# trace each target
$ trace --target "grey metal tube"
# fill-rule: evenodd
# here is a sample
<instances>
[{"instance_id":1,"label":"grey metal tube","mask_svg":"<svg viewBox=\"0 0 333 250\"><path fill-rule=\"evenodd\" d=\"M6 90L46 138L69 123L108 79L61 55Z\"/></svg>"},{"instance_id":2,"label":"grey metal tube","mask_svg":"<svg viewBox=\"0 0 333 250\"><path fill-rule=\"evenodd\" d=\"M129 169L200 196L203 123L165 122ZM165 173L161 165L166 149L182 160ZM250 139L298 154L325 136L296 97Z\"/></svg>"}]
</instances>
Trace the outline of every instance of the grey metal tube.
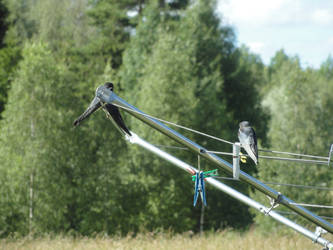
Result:
<instances>
[{"instance_id":1,"label":"grey metal tube","mask_svg":"<svg viewBox=\"0 0 333 250\"><path fill-rule=\"evenodd\" d=\"M124 110L142 121L183 145L187 147L191 150L219 166L228 173L232 175L233 171L233 165L212 153L207 152L207 150L199 145L193 142L179 133L173 130L155 119L149 117L144 113L135 107L129 104L114 93L103 86L101 86L96 90L96 94L103 102L113 103L125 108ZM279 200L279 202L319 226L325 229L331 233L333 233L333 225L325 220L314 214L308 210L298 205L295 205L295 202L289 199L275 190L266 185L255 178L240 170L239 178L275 200Z\"/></svg>"},{"instance_id":2,"label":"grey metal tube","mask_svg":"<svg viewBox=\"0 0 333 250\"><path fill-rule=\"evenodd\" d=\"M211 178L206 178L207 183L211 184L216 188L226 193L236 199L256 209L262 213L266 214L270 216L274 219L282 223L309 238L313 241L321 245L330 249L333 248L333 244L329 241L321 237L319 237L314 233L299 225L279 214L271 210L268 214L269 208L268 208L245 195L241 193L219 181L210 177ZM167 153L152 145L141 138L131 131L132 137L129 138L130 142L138 145L146 149L164 159L193 175L199 170L190 165Z\"/></svg>"}]
</instances>

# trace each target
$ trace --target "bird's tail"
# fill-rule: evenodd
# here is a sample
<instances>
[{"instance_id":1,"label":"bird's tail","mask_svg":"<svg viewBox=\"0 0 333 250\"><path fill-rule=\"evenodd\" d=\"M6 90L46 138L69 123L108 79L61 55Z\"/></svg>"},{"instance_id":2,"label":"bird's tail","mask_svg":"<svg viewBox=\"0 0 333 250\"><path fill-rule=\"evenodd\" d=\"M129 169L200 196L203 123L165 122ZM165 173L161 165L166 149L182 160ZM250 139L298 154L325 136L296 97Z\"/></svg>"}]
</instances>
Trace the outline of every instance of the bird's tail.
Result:
<instances>
[{"instance_id":1,"label":"bird's tail","mask_svg":"<svg viewBox=\"0 0 333 250\"><path fill-rule=\"evenodd\" d=\"M88 117L94 112L101 107L101 104L99 98L95 97L89 106L73 123L74 126L78 126L80 123L81 122Z\"/></svg>"}]
</instances>

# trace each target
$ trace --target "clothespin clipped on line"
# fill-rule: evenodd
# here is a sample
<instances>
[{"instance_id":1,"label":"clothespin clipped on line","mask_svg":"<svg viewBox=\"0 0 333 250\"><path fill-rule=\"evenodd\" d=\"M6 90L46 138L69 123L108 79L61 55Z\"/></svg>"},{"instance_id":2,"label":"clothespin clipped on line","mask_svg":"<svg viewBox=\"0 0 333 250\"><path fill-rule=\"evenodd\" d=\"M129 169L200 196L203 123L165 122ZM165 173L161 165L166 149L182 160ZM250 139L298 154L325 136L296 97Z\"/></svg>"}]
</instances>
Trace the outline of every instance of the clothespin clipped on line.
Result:
<instances>
[{"instance_id":1,"label":"clothespin clipped on line","mask_svg":"<svg viewBox=\"0 0 333 250\"><path fill-rule=\"evenodd\" d=\"M201 171L199 171L203 173L203 177L204 179L208 177L218 176L218 169L213 169L215 170L212 170L204 172ZM197 177L197 175L193 175L192 177L192 181L195 181Z\"/></svg>"},{"instance_id":2,"label":"clothespin clipped on line","mask_svg":"<svg viewBox=\"0 0 333 250\"><path fill-rule=\"evenodd\" d=\"M193 206L196 206L197 200L200 192L200 194L201 200L205 206L207 206L205 192L204 175L202 171L198 172L197 172L195 176L195 188L194 199Z\"/></svg>"},{"instance_id":3,"label":"clothespin clipped on line","mask_svg":"<svg viewBox=\"0 0 333 250\"><path fill-rule=\"evenodd\" d=\"M205 186L204 179L208 177L218 176L217 170L216 168L215 170L207 171L206 172L200 171L196 173L196 174L192 176L192 181L195 181L195 187L194 198L193 207L194 205L195 207L200 193L201 200L206 207L207 205L205 191Z\"/></svg>"}]
</instances>

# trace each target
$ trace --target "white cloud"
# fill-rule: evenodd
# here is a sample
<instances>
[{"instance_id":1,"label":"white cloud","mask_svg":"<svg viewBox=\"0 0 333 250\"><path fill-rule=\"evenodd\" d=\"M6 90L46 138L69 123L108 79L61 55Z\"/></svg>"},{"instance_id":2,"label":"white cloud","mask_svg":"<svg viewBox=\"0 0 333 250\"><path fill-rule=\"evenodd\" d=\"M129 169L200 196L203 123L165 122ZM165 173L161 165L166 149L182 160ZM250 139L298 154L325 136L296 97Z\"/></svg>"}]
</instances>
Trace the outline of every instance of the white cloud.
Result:
<instances>
[{"instance_id":1,"label":"white cloud","mask_svg":"<svg viewBox=\"0 0 333 250\"><path fill-rule=\"evenodd\" d=\"M233 24L245 23L249 24L253 24L278 23L285 22L288 20L294 19L298 16L294 13L299 11L299 0L233 0L218 0L218 8L229 21Z\"/></svg>"},{"instance_id":2,"label":"white cloud","mask_svg":"<svg viewBox=\"0 0 333 250\"><path fill-rule=\"evenodd\" d=\"M256 53L262 53L265 46L266 45L262 42L251 42L247 43L247 44L251 51L252 51Z\"/></svg>"},{"instance_id":3,"label":"white cloud","mask_svg":"<svg viewBox=\"0 0 333 250\"><path fill-rule=\"evenodd\" d=\"M330 0L320 1L310 3L302 0L218 0L218 11L223 14L227 21L233 25L246 25L257 26L280 25L287 25L296 24L305 26L306 25L319 25L324 26L333 25L333 5Z\"/></svg>"},{"instance_id":4,"label":"white cloud","mask_svg":"<svg viewBox=\"0 0 333 250\"><path fill-rule=\"evenodd\" d=\"M333 23L333 11L326 9L316 9L312 14L312 20L316 23L322 25L332 25Z\"/></svg>"},{"instance_id":5,"label":"white cloud","mask_svg":"<svg viewBox=\"0 0 333 250\"><path fill-rule=\"evenodd\" d=\"M327 39L329 40L327 40L329 45L332 46L333 46L333 36L332 36Z\"/></svg>"},{"instance_id":6,"label":"white cloud","mask_svg":"<svg viewBox=\"0 0 333 250\"><path fill-rule=\"evenodd\" d=\"M250 50L260 55L266 64L278 49L283 48L288 54L300 56L302 62L306 62L310 65L317 67L329 54L333 54L333 16L333 0L310 1L298 0L218 0L218 6L217 12L222 14L224 23L228 23L232 25L236 31L238 43L248 46Z\"/></svg>"}]
</instances>

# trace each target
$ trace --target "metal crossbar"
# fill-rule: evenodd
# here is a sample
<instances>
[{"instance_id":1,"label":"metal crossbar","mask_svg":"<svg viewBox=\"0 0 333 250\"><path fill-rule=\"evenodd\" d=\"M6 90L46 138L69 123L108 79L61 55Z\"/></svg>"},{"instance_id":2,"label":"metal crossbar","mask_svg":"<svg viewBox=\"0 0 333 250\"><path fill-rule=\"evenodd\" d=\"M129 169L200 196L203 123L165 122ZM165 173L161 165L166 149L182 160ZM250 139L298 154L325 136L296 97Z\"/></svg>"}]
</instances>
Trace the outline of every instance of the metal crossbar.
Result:
<instances>
[{"instance_id":1,"label":"metal crossbar","mask_svg":"<svg viewBox=\"0 0 333 250\"><path fill-rule=\"evenodd\" d=\"M232 174L233 168L231 164L214 154L207 152L207 149L192 141L153 118L146 116L143 112L126 102L104 86L100 86L96 91L96 96L102 101L126 108L127 112L148 125L166 135L172 139L187 147L196 154L200 154L200 156L222 168L225 172ZM239 177L244 182L249 184L261 192L267 195L273 199L279 201L279 202L310 221L332 233L333 233L333 225L299 205L293 204L294 202L285 196L261 182L255 178L240 170Z\"/></svg>"},{"instance_id":2,"label":"metal crossbar","mask_svg":"<svg viewBox=\"0 0 333 250\"><path fill-rule=\"evenodd\" d=\"M307 159L289 158L281 157L269 156L259 155L258 158L262 159L279 160L286 161L290 161L304 163L312 164L327 165L328 163L327 161L311 160ZM208 152L220 155L230 155L232 156L233 154L228 152L212 151L208 151ZM243 154L243 155L248 157L248 155L247 154Z\"/></svg>"},{"instance_id":3,"label":"metal crossbar","mask_svg":"<svg viewBox=\"0 0 333 250\"><path fill-rule=\"evenodd\" d=\"M295 184L285 183L273 182L261 181L265 184L272 185L284 186L288 186L296 188L305 189L309 189L324 190L333 191L333 188L331 187L314 186L308 185ZM230 177L226 177L218 176L219 177L215 177L215 178L234 181L240 181L238 180Z\"/></svg>"},{"instance_id":4,"label":"metal crossbar","mask_svg":"<svg viewBox=\"0 0 333 250\"><path fill-rule=\"evenodd\" d=\"M327 165L328 163L327 161L311 160L307 159L291 158L279 157L271 156L259 155L258 158L262 159L277 160L286 161L290 161L304 163L310 164ZM175 146L160 145L156 145L157 147L174 149L181 150L189 150L188 148ZM225 155L232 156L233 154L234 153L218 151L207 150L207 152L219 155ZM248 155L247 154L243 154L243 155L248 157ZM317 158L323 158L325 157L321 157L317 156Z\"/></svg>"},{"instance_id":5,"label":"metal crossbar","mask_svg":"<svg viewBox=\"0 0 333 250\"><path fill-rule=\"evenodd\" d=\"M133 112L137 112L138 114L146 116L146 117L154 119L173 126L192 132L212 139L229 144L233 145L234 143L230 141L221 138L205 133L199 131L182 125L159 118L155 116L149 115L126 107L118 104L114 103L112 104L122 109ZM258 149L258 151L273 153L290 155L302 157L312 158L325 159L326 161L324 162L326 165L330 163L330 157L332 153L333 149L333 143L331 146L330 154L329 152L329 157L319 156L306 154L287 152L274 150L266 149ZM261 158L274 159L279 159L275 157L273 158L265 157L261 157ZM292 158L284 158L288 160ZM322 160L319 164L323 163L323 161Z\"/></svg>"},{"instance_id":6,"label":"metal crossbar","mask_svg":"<svg viewBox=\"0 0 333 250\"><path fill-rule=\"evenodd\" d=\"M314 232L312 232L300 225L283 216L279 213L261 204L245 195L215 179L213 177L209 177L205 179L207 183L224 192L243 203L254 208L258 211L282 223L300 233L314 242L319 244L323 246L327 249L333 249L333 244L319 235ZM136 144L142 147L160 157L168 161L174 165L184 170L192 175L200 171L199 170L190 165L167 153L163 151L157 147L145 141L138 136L131 130L132 136L127 138L131 143Z\"/></svg>"}]
</instances>

